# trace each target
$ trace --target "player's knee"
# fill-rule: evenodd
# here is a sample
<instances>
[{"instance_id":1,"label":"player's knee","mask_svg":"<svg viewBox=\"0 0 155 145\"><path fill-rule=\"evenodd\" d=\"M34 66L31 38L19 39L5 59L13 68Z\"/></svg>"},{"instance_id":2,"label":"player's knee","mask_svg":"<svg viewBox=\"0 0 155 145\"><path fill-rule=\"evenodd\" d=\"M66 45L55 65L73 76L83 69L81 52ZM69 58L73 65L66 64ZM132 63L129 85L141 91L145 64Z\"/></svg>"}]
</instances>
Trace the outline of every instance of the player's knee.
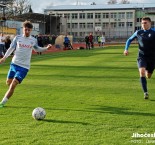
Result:
<instances>
[{"instance_id":1,"label":"player's knee","mask_svg":"<svg viewBox=\"0 0 155 145\"><path fill-rule=\"evenodd\" d=\"M13 91L19 83L19 81L15 79L14 79L10 85L10 90L12 90Z\"/></svg>"},{"instance_id":2,"label":"player's knee","mask_svg":"<svg viewBox=\"0 0 155 145\"><path fill-rule=\"evenodd\" d=\"M6 86L7 84L9 87L12 82L12 80L6 80Z\"/></svg>"},{"instance_id":3,"label":"player's knee","mask_svg":"<svg viewBox=\"0 0 155 145\"><path fill-rule=\"evenodd\" d=\"M153 74L148 73L147 75L146 73L146 78L150 79L152 75Z\"/></svg>"},{"instance_id":4,"label":"player's knee","mask_svg":"<svg viewBox=\"0 0 155 145\"><path fill-rule=\"evenodd\" d=\"M141 68L139 69L140 77L145 77L146 68L145 70L145 68Z\"/></svg>"}]
</instances>

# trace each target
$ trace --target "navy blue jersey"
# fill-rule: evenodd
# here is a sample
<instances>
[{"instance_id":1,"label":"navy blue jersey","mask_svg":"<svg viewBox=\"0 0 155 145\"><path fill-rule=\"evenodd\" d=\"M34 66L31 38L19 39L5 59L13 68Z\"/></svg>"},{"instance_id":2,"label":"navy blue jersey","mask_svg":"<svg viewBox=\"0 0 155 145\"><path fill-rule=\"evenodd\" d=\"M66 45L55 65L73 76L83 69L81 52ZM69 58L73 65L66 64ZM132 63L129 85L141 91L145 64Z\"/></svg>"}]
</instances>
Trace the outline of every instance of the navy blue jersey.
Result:
<instances>
[{"instance_id":1,"label":"navy blue jersey","mask_svg":"<svg viewBox=\"0 0 155 145\"><path fill-rule=\"evenodd\" d=\"M138 57L143 57L147 59L148 58L150 60L155 60L155 31L152 29L148 29L150 30L139 30L134 33L127 41L126 43L125 50L128 50L130 43L136 38L137 38L139 46L139 53Z\"/></svg>"}]
</instances>

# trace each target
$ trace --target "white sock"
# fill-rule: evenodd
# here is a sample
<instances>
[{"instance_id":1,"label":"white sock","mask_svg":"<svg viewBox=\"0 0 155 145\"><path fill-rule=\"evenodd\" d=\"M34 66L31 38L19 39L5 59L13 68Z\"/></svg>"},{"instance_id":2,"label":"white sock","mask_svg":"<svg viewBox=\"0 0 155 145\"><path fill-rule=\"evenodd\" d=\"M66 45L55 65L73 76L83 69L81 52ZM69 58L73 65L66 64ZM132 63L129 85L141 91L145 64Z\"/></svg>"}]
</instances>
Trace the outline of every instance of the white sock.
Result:
<instances>
[{"instance_id":1,"label":"white sock","mask_svg":"<svg viewBox=\"0 0 155 145\"><path fill-rule=\"evenodd\" d=\"M1 102L3 104L7 104L5 103L9 100L8 99L7 97L4 97Z\"/></svg>"}]
</instances>

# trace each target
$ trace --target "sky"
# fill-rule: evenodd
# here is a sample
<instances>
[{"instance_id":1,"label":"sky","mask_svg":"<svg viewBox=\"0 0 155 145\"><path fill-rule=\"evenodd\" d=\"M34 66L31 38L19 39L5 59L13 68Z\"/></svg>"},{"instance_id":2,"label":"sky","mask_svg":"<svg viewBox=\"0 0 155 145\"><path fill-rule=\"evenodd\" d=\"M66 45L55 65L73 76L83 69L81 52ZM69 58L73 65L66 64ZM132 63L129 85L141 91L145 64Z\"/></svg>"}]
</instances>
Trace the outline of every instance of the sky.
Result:
<instances>
[{"instance_id":1,"label":"sky","mask_svg":"<svg viewBox=\"0 0 155 145\"><path fill-rule=\"evenodd\" d=\"M30 0L29 1L32 7L33 12L36 13L43 13L43 10L48 6L52 5L50 6L63 5L76 5L77 3L77 1L78 1L78 4L81 5L87 4L90 5L91 3L94 2L97 4L105 4L110 0L91 0L91 2L87 2L90 1L90 0ZM131 4L132 3L155 3L155 0L129 0ZM117 0L118 4L120 0Z\"/></svg>"}]
</instances>

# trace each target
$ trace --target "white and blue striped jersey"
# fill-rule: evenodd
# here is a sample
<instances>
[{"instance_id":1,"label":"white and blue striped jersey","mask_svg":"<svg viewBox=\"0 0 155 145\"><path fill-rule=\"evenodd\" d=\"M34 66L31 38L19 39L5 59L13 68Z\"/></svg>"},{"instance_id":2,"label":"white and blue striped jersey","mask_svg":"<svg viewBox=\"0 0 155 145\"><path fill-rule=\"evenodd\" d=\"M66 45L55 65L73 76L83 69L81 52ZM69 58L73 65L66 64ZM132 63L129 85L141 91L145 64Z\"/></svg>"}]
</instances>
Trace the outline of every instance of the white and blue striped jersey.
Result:
<instances>
[{"instance_id":1,"label":"white and blue striped jersey","mask_svg":"<svg viewBox=\"0 0 155 145\"><path fill-rule=\"evenodd\" d=\"M14 50L14 55L12 59L12 63L13 63L24 68L29 69L30 69L30 64L32 52L33 48L36 52L41 52L47 50L47 48L43 48L38 46L37 40L33 37L32 36L26 37L23 35L17 35L13 40L11 44L9 49L7 51L4 57L7 58Z\"/></svg>"}]
</instances>

